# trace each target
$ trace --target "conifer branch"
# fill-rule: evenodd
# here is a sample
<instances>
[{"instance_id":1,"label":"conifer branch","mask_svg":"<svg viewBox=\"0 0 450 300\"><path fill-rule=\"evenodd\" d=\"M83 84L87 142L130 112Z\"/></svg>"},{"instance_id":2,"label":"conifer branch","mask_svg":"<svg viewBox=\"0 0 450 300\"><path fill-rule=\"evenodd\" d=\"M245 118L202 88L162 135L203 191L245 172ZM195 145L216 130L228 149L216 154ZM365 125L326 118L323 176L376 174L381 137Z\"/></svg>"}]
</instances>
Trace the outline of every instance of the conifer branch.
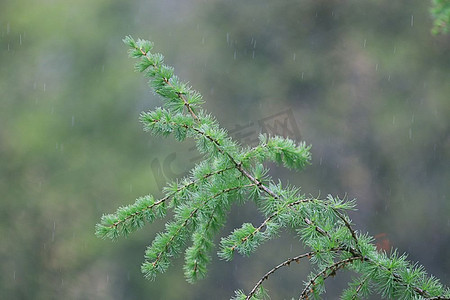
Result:
<instances>
[{"instance_id":1,"label":"conifer branch","mask_svg":"<svg viewBox=\"0 0 450 300\"><path fill-rule=\"evenodd\" d=\"M351 221L345 211L353 209L354 202L329 196L322 200L299 195L299 189L274 183L263 166L264 161L272 161L291 169L302 170L311 160L310 147L286 138L261 135L259 145L247 150L243 149L228 136L227 132L219 127L218 123L199 106L203 101L201 95L179 80L171 67L165 66L163 55L150 53L154 44L148 41L126 37L123 41L130 46L129 56L139 59L134 68L149 78L151 87L163 100L163 106L150 112L142 113L140 118L145 130L161 136L173 135L179 142L188 137L195 140L198 151L206 157L190 171L190 175L179 182L175 181L163 189L165 196L156 202L151 195L138 198L134 204L119 208L115 214L104 215L96 228L97 236L115 239L134 231L153 221L157 217L164 217L168 208L174 210L174 221L167 222L165 232L158 234L145 252L145 260L141 269L147 279L154 279L157 274L167 271L172 259L180 254L189 237L193 244L186 249L184 270L186 278L189 282L205 277L215 236L225 222L232 203L238 199L253 199L266 218L257 228L247 222L221 241L219 257L230 261L235 250L244 256L250 254L263 242L274 237L281 228L290 227L296 230L305 246L311 248L310 252L289 259L274 267L261 278L247 296L241 291L236 292L235 299L262 299L266 293L261 284L271 275L281 268L306 257L319 273L312 273L299 299L306 299L312 294L316 296L323 292L324 281L341 269L350 269L361 275L361 279L349 284L341 298L348 300L375 291L383 297L399 299L419 298L432 299L450 299L450 292L435 278L426 274L422 267L407 261L405 255L398 255L395 251L389 256L377 250L373 243L373 238L366 234L359 234L352 226Z\"/></svg>"},{"instance_id":2,"label":"conifer branch","mask_svg":"<svg viewBox=\"0 0 450 300\"><path fill-rule=\"evenodd\" d=\"M280 268L288 266L293 262L299 263L301 259L305 258L311 258L317 252L311 251L310 252L304 253L300 255L290 258L284 261L278 265L274 267L266 273L264 275L255 285L250 292L246 297L246 300L250 300L257 291L259 287L263 284L264 281L268 279L270 275L271 275L280 269ZM344 249L337 248L333 249L330 249L330 251L337 252L342 250Z\"/></svg>"},{"instance_id":3,"label":"conifer branch","mask_svg":"<svg viewBox=\"0 0 450 300\"><path fill-rule=\"evenodd\" d=\"M351 263L356 260L360 260L363 258L361 257L349 257L351 258L344 259L337 262L329 266L328 266L323 270L314 276L307 284L303 290L299 298L299 300L304 299L308 299L308 295L314 293L314 288L316 285L319 278L323 281L330 277L331 276L335 276L337 271L345 267L346 265Z\"/></svg>"},{"instance_id":4,"label":"conifer branch","mask_svg":"<svg viewBox=\"0 0 450 300\"><path fill-rule=\"evenodd\" d=\"M144 220L151 222L154 218L154 214L149 212L159 206L163 206L169 199L173 197L178 193L189 188L210 177L233 169L232 166L224 169L220 169L204 175L198 179L190 181L179 187L174 191L169 192L166 196L155 202L154 203L153 198L150 194L144 197L138 198L135 204L119 208L116 214L104 215L102 218L101 223L96 226L96 235L103 238L108 237L114 240L121 236L121 235L126 236L134 230L130 223L137 224L138 229L144 225ZM165 215L165 208L163 207L155 214L162 217Z\"/></svg>"},{"instance_id":5,"label":"conifer branch","mask_svg":"<svg viewBox=\"0 0 450 300\"><path fill-rule=\"evenodd\" d=\"M197 213L207 206L207 204L221 195L240 189L251 187L253 184L246 184L248 185L236 186L225 189L213 195L207 199L207 201L199 203L191 207L188 216L185 212L179 215L180 217L177 223L176 229L172 233L169 227L166 234L167 238L163 245L158 245L157 247L149 247L146 253L146 260L143 265L142 269L147 278L154 279L156 272L160 273L165 271L168 266L160 266L161 260L166 260L167 256L176 256L178 253L178 247L172 247L175 240L183 238L182 234L189 231L188 226L195 223ZM154 248L158 249L154 252ZM172 252L168 250L173 249Z\"/></svg>"},{"instance_id":6,"label":"conifer branch","mask_svg":"<svg viewBox=\"0 0 450 300\"><path fill-rule=\"evenodd\" d=\"M352 300L356 300L359 298L357 298L360 293L361 292L363 287L367 284L369 277L370 276L365 276L363 280L359 283L352 296Z\"/></svg>"}]
</instances>

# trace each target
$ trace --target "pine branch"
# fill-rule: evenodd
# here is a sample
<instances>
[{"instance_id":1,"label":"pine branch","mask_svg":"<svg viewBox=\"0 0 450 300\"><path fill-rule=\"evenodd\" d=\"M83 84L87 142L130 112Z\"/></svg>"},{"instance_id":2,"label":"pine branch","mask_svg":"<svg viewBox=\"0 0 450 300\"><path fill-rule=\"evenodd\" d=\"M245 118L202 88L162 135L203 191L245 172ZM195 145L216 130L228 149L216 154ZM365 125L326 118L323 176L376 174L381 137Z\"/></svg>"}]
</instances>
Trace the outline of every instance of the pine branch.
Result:
<instances>
[{"instance_id":1,"label":"pine branch","mask_svg":"<svg viewBox=\"0 0 450 300\"><path fill-rule=\"evenodd\" d=\"M312 273L299 299L307 299L310 295L319 296L324 290L324 281L341 269L350 269L361 275L361 279L353 281L342 295L342 299L353 299L375 291L383 297L399 299L421 298L432 299L450 299L450 291L442 286L436 278L427 275L421 266L408 262L405 255L399 255L395 252L389 256L377 250L373 243L373 238L366 234L360 234L354 229L346 211L353 209L355 202L329 196L325 199L307 198L299 193L299 188L274 183L262 163L272 161L291 169L302 170L311 160L310 147L286 138L260 135L258 145L252 148L243 149L229 137L226 131L220 127L216 120L199 107L203 101L201 95L177 77L172 67L166 66L162 55L150 53L154 44L148 41L126 37L123 41L130 47L129 56L139 59L134 69L145 74L154 92L162 97L163 107L139 115L145 130L157 135L166 136L173 135L176 140L195 139L198 151L204 156L204 160L195 166L186 178L169 184L164 190L165 196L156 202L151 195L138 198L134 204L118 208L117 213L102 216L101 221L96 227L96 235L116 239L120 236L125 236L151 222L157 217L165 217L167 209L174 209L174 220L167 222L165 232L158 234L145 252L145 261L141 268L146 278L155 279L156 275L166 271L173 258L181 254L189 238L193 244L186 249L184 270L187 281L193 282L206 276L207 264L211 261L210 253L214 247L213 240L226 221L226 217L232 203L238 200L253 200L266 219L257 227L246 223L221 240L219 257L230 261L235 251L248 256L263 242L276 236L280 229L288 227L295 229L305 246L309 247L312 251L287 260L274 267L261 278L247 296L241 291L237 291L234 299L261 299L267 296L262 284L271 275L281 268L306 257L319 273Z\"/></svg>"},{"instance_id":2,"label":"pine branch","mask_svg":"<svg viewBox=\"0 0 450 300\"><path fill-rule=\"evenodd\" d=\"M251 185L236 186L225 189L211 196L205 201L199 201L196 205L183 207L177 214L178 221L175 223L171 223L167 226L166 233L159 236L159 239L155 239L151 247L148 248L145 256L146 260L142 266L142 270L146 277L152 279L156 277L157 273L161 273L165 271L169 265L168 261L170 257L175 257L179 254L180 244L184 239L186 234L188 234L195 226L197 214L207 207L207 204L222 195L240 189L241 189L253 186Z\"/></svg>"},{"instance_id":3,"label":"pine branch","mask_svg":"<svg viewBox=\"0 0 450 300\"><path fill-rule=\"evenodd\" d=\"M278 265L274 267L265 274L264 275L257 283L246 297L246 300L250 300L257 291L259 287L263 284L264 281L268 279L270 275L271 275L280 269L280 268L288 266L293 262L299 263L300 260L306 257L306 258L310 258L317 253L313 251L311 251L288 259ZM335 248L337 249L330 249L330 251L337 252L342 250L344 249Z\"/></svg>"},{"instance_id":4,"label":"pine branch","mask_svg":"<svg viewBox=\"0 0 450 300\"><path fill-rule=\"evenodd\" d=\"M156 216L163 218L165 215L165 207L166 202L179 193L197 184L201 181L215 175L234 169L228 166L228 168L217 170L213 172L205 174L201 178L187 182L173 191L168 188L169 192L166 196L155 202L152 196L150 195L138 198L135 204L119 208L116 213L102 216L101 221L96 227L96 235L103 238L109 238L115 240L121 236L126 236L135 230L144 226L145 222L151 223ZM155 208L156 212L152 212Z\"/></svg>"},{"instance_id":5,"label":"pine branch","mask_svg":"<svg viewBox=\"0 0 450 300\"><path fill-rule=\"evenodd\" d=\"M304 299L308 299L308 295L314 293L314 288L316 285L319 279L319 277L322 282L331 276L335 276L337 271L345 267L346 265L351 263L356 260L362 260L365 258L359 257L352 257L342 260L341 260L327 267L323 270L314 276L307 284L301 294L299 298L299 300Z\"/></svg>"}]
</instances>

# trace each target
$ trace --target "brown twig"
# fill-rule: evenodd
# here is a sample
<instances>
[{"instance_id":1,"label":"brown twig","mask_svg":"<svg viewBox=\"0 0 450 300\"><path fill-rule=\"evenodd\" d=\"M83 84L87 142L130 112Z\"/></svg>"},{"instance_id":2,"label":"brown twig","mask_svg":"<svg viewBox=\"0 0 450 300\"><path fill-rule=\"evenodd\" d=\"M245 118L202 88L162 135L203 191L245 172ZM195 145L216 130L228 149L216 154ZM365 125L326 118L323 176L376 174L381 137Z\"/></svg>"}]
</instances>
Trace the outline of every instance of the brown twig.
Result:
<instances>
[{"instance_id":1,"label":"brown twig","mask_svg":"<svg viewBox=\"0 0 450 300\"><path fill-rule=\"evenodd\" d=\"M250 300L252 296L256 293L258 288L261 286L264 281L268 279L270 275L274 273L279 269L283 267L288 266L293 262L299 263L300 260L306 257L310 258L315 254L318 252L311 251L288 259L276 266L270 270L260 279L247 296L245 300ZM330 249L330 251L335 252L343 250L344 249L338 248L332 248L334 249Z\"/></svg>"},{"instance_id":2,"label":"brown twig","mask_svg":"<svg viewBox=\"0 0 450 300\"><path fill-rule=\"evenodd\" d=\"M359 260L363 257L352 257L345 259L337 262L329 266L328 266L323 270L314 276L305 287L301 294L299 298L299 300L304 299L308 299L309 294L314 292L314 287L316 284L316 280L321 276L323 276L323 280L324 280L331 276L334 276L336 272L340 269L344 268L347 264L351 263L356 260Z\"/></svg>"}]
</instances>

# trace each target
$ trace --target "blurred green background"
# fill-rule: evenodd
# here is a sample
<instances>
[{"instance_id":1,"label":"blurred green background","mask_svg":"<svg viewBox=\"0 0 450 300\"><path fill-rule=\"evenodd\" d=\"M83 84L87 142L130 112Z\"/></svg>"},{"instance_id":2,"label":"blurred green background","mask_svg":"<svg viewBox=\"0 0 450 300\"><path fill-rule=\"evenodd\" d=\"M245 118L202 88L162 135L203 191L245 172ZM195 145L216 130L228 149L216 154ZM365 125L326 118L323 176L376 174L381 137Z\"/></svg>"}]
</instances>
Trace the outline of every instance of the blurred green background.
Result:
<instances>
[{"instance_id":1,"label":"blurred green background","mask_svg":"<svg viewBox=\"0 0 450 300\"><path fill-rule=\"evenodd\" d=\"M143 279L140 270L145 248L164 225L162 220L116 243L95 238L94 227L103 213L113 212L118 206L132 203L136 197L150 193L159 196L162 182L184 173L192 166L196 156L189 142L182 144L145 134L137 120L140 112L159 106L160 100L150 92L144 79L133 71L133 61L128 58L122 39L127 34L155 41L155 50L165 54L167 64L174 66L177 74L202 93L207 102L204 106L244 144L262 130L264 121L284 112L298 129L296 136L312 144L313 164L302 173L288 172L281 168L272 167L272 175L302 187L304 192L324 197L329 193L358 199L358 211L351 215L358 229L377 236L377 245L386 249L395 247L423 265L446 285L450 284L450 37L431 35L430 2L421 0L406 1L307 0L299 1L146 1L90 0L46 1L4 0L0 3L0 261L0 299L230 299L235 289L249 290L268 269L303 250L296 237L288 231L277 240L267 243L249 258L238 257L229 264L214 258L208 278L195 285L188 285L183 279L182 259L176 260L170 271L152 282ZM270 278L266 285L273 299L297 297L309 270L307 263L291 267ZM259 222L261 218L250 204L233 211L223 235L245 221ZM335 299L350 274L345 273L329 281L324 299ZM278 126L287 120L282 115Z\"/></svg>"}]
</instances>

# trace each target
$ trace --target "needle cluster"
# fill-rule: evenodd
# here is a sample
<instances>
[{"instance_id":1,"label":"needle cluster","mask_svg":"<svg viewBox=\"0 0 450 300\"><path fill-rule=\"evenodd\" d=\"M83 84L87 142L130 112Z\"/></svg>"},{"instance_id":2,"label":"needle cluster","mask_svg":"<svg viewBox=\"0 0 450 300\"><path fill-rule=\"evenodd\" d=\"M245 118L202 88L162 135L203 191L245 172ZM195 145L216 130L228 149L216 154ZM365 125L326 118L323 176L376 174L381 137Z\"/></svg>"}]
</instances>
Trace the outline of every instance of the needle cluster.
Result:
<instances>
[{"instance_id":1,"label":"needle cluster","mask_svg":"<svg viewBox=\"0 0 450 300\"><path fill-rule=\"evenodd\" d=\"M281 229L290 228L296 232L303 243L310 251L288 259L268 271L247 294L237 290L233 299L264 299L267 295L262 283L280 268L307 258L314 269L305 281L299 299L319 298L324 291L326 279L337 274L342 269L350 269L357 275L342 294L340 299L361 299L372 293L379 293L383 298L400 299L450 299L450 291L441 285L436 278L428 276L421 266L408 262L405 255L400 255L395 251L390 254L378 251L373 243L373 238L355 230L346 212L354 208L355 202L329 195L324 199L303 195L299 188L276 182L269 175L264 163L270 161L295 170L301 170L311 162L310 146L277 136L260 135L258 146L245 148L234 142L213 117L201 108L202 98L200 94L178 78L171 67L165 66L163 55L152 53L152 42L126 37L123 41L130 47L129 56L138 59L136 70L145 74L154 92L162 97L163 105L153 111L141 113L140 119L145 130L157 135L172 136L177 140L194 139L198 150L203 156L203 161L194 166L188 176L168 183L164 190L164 197L157 199L150 195L138 198L134 204L121 207L113 214L103 215L96 227L97 236L114 240L127 235L158 218L164 218L168 209L173 210L173 220L167 222L164 231L158 234L145 252L145 260L141 268L145 277L154 280L157 275L166 271L174 258L184 254L184 273L187 280L192 283L206 276L212 253L215 246L213 242L226 221L227 215L234 203L242 204L253 200L265 220L259 224L246 223L221 239L218 249L218 256L228 262L237 254L249 256L264 242L277 237Z\"/></svg>"}]
</instances>

